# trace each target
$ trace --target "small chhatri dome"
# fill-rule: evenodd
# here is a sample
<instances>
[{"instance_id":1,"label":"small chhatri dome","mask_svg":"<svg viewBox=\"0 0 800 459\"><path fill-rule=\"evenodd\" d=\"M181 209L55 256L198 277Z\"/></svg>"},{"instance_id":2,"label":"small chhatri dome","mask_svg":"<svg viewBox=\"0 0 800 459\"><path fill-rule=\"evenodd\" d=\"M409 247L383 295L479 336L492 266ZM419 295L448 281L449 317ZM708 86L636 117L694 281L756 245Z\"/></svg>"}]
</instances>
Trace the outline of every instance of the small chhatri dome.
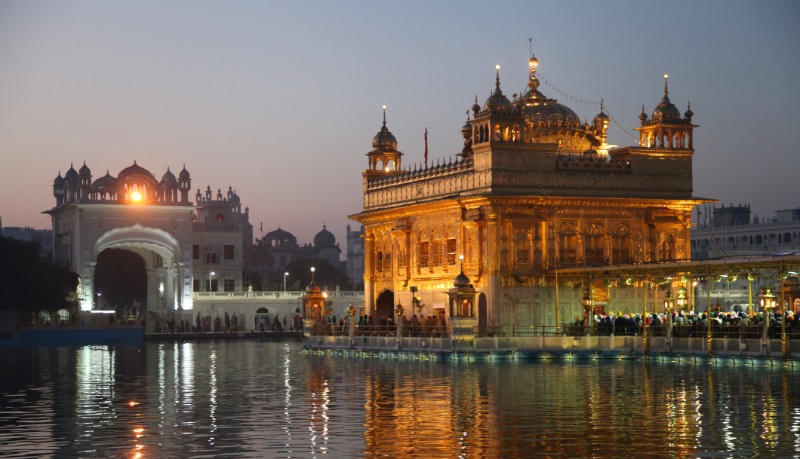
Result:
<instances>
[{"instance_id":1,"label":"small chhatri dome","mask_svg":"<svg viewBox=\"0 0 800 459\"><path fill-rule=\"evenodd\" d=\"M190 175L188 171L186 170L185 165L184 165L182 170L179 173L179 178L182 179L189 179L190 177Z\"/></svg>"},{"instance_id":2,"label":"small chhatri dome","mask_svg":"<svg viewBox=\"0 0 800 459\"><path fill-rule=\"evenodd\" d=\"M322 292L315 280L315 276L313 268L312 269L311 273L311 278L310 282L306 288L306 292L307 294L318 295Z\"/></svg>"},{"instance_id":3,"label":"small chhatri dome","mask_svg":"<svg viewBox=\"0 0 800 459\"><path fill-rule=\"evenodd\" d=\"M95 180L92 185L93 189L97 190L108 187L112 187L116 185L116 179L111 175L107 169L107 173L103 176Z\"/></svg>"},{"instance_id":4,"label":"small chhatri dome","mask_svg":"<svg viewBox=\"0 0 800 459\"><path fill-rule=\"evenodd\" d=\"M395 151L397 147L397 140L393 134L388 129L386 125L386 107L384 104L383 109L383 124L381 130L373 137L372 145L374 149L382 151Z\"/></svg>"},{"instance_id":5,"label":"small chhatri dome","mask_svg":"<svg viewBox=\"0 0 800 459\"><path fill-rule=\"evenodd\" d=\"M174 174L170 171L169 166L167 171L163 176L161 180L161 184L164 185L172 185L176 186L178 185L177 180Z\"/></svg>"},{"instance_id":6,"label":"small chhatri dome","mask_svg":"<svg viewBox=\"0 0 800 459\"><path fill-rule=\"evenodd\" d=\"M86 164L85 160L83 164L83 165L79 170L79 175L84 176L92 175L90 170Z\"/></svg>"},{"instance_id":7,"label":"small chhatri dome","mask_svg":"<svg viewBox=\"0 0 800 459\"><path fill-rule=\"evenodd\" d=\"M58 187L62 186L64 182L64 178L61 175L59 170L58 176L54 179L54 186L58 186Z\"/></svg>"},{"instance_id":8,"label":"small chhatri dome","mask_svg":"<svg viewBox=\"0 0 800 459\"><path fill-rule=\"evenodd\" d=\"M459 274L454 280L454 284L453 284L455 288L467 288L471 287L471 283L470 279L464 274L463 269Z\"/></svg>"},{"instance_id":9,"label":"small chhatri dome","mask_svg":"<svg viewBox=\"0 0 800 459\"><path fill-rule=\"evenodd\" d=\"M496 87L494 91L486 100L484 104L484 109L503 110L510 110L512 107L512 103L503 93L500 87L500 83L499 74L500 66L496 65Z\"/></svg>"},{"instance_id":10,"label":"small chhatri dome","mask_svg":"<svg viewBox=\"0 0 800 459\"><path fill-rule=\"evenodd\" d=\"M336 241L335 237L331 232L326 229L326 225L323 225L323 229L315 235L314 240L314 246L318 248L323 247L330 247L336 245Z\"/></svg>"},{"instance_id":11,"label":"small chhatri dome","mask_svg":"<svg viewBox=\"0 0 800 459\"><path fill-rule=\"evenodd\" d=\"M680 112L670 100L668 94L668 75L664 74L664 95L660 103L655 108L651 117L651 120L656 123L660 123L681 122L681 116Z\"/></svg>"},{"instance_id":12,"label":"small chhatri dome","mask_svg":"<svg viewBox=\"0 0 800 459\"><path fill-rule=\"evenodd\" d=\"M66 173L65 175L65 179L69 180L74 183L78 176L78 172L76 171L71 162L71 165L69 169Z\"/></svg>"}]
</instances>

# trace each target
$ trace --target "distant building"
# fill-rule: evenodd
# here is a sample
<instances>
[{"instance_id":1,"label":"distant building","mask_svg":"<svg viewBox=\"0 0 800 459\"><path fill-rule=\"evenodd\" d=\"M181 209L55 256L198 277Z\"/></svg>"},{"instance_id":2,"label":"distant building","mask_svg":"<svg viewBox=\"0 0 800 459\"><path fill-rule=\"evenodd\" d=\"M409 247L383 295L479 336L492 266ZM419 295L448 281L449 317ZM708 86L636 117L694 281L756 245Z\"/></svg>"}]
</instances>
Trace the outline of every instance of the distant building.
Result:
<instances>
[{"instance_id":1,"label":"distant building","mask_svg":"<svg viewBox=\"0 0 800 459\"><path fill-rule=\"evenodd\" d=\"M204 196L198 189L196 206L189 199L192 178L184 166L177 177L168 168L159 182L153 174L135 162L114 177L109 173L95 180L85 162L78 172L71 166L64 176L59 173L52 184L56 205L45 213L51 214L53 231L53 251L55 261L69 265L81 278L78 295L81 310L88 311L96 306L98 292L95 283L95 271L99 254L110 248L126 249L140 255L144 261L147 278L147 311L159 313L179 309L188 310L193 308L193 291L243 291L242 274L252 242L252 228L248 220L248 209L242 211L239 198L231 187L225 196L218 190L214 198L209 187Z\"/></svg>"},{"instance_id":2,"label":"distant building","mask_svg":"<svg viewBox=\"0 0 800 459\"><path fill-rule=\"evenodd\" d=\"M39 230L28 227L2 227L2 218L0 218L0 236L6 237L22 241L31 242L35 243L39 245L40 255L41 259L50 259L52 256L52 240L53 234L51 230Z\"/></svg>"},{"instance_id":3,"label":"distant building","mask_svg":"<svg viewBox=\"0 0 800 459\"><path fill-rule=\"evenodd\" d=\"M403 167L403 155L385 120L373 139L363 180L363 211L350 217L364 225L365 313L392 316L396 304L404 305L406 314L449 316L458 309L448 302L448 293L458 275L459 284L472 284L476 293L475 315L480 335L486 333L489 326L556 325L582 316L581 285L556 286L556 269L638 264L689 260L689 223L694 206L707 201L692 196L693 122L690 108L683 115L669 99L666 78L663 96L651 114L640 113L639 145L619 149L606 143L610 119L602 107L591 123L585 122L570 108L540 93L537 73L538 59L529 59L528 90L510 100L501 90L499 68L493 89L483 105L474 104L461 131L465 144L457 160ZM596 310L633 310L641 307L641 289L598 281L591 289Z\"/></svg>"},{"instance_id":4,"label":"distant building","mask_svg":"<svg viewBox=\"0 0 800 459\"><path fill-rule=\"evenodd\" d=\"M253 252L253 259L251 265L251 269L260 274L266 284L264 288L276 287L283 282L283 277L288 265L295 261L306 260L323 260L336 269L344 269L344 265L340 260L341 250L334 235L323 225L323 229L315 235L312 244L299 245L295 236L291 233L280 228L267 233L261 239L257 239Z\"/></svg>"},{"instance_id":5,"label":"distant building","mask_svg":"<svg viewBox=\"0 0 800 459\"><path fill-rule=\"evenodd\" d=\"M691 230L691 255L693 260L700 260L725 257L733 257L767 255L790 252L800 252L800 208L776 211L776 217L769 219L760 219L756 216L751 222L749 205L727 206L716 207L705 206L698 209L697 225Z\"/></svg>"}]
</instances>

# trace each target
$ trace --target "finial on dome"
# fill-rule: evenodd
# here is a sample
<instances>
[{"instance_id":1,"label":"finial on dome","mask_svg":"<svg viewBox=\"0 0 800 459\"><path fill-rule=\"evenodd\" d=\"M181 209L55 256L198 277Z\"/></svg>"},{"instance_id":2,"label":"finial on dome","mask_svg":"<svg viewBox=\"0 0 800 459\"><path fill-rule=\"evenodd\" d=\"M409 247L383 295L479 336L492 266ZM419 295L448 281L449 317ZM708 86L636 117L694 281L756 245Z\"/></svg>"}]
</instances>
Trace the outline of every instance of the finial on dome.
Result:
<instances>
[{"instance_id":1,"label":"finial on dome","mask_svg":"<svg viewBox=\"0 0 800 459\"><path fill-rule=\"evenodd\" d=\"M499 76L500 64L496 65L496 89L499 90L500 88L500 81Z\"/></svg>"},{"instance_id":2,"label":"finial on dome","mask_svg":"<svg viewBox=\"0 0 800 459\"><path fill-rule=\"evenodd\" d=\"M600 103L601 112L604 112L604 100L602 97Z\"/></svg>"},{"instance_id":3,"label":"finial on dome","mask_svg":"<svg viewBox=\"0 0 800 459\"><path fill-rule=\"evenodd\" d=\"M669 75L665 73L664 76L664 93L665 97L668 96L668 79Z\"/></svg>"},{"instance_id":4,"label":"finial on dome","mask_svg":"<svg viewBox=\"0 0 800 459\"><path fill-rule=\"evenodd\" d=\"M383 112L383 126L386 127L386 113L387 107L385 104L382 106Z\"/></svg>"}]
</instances>

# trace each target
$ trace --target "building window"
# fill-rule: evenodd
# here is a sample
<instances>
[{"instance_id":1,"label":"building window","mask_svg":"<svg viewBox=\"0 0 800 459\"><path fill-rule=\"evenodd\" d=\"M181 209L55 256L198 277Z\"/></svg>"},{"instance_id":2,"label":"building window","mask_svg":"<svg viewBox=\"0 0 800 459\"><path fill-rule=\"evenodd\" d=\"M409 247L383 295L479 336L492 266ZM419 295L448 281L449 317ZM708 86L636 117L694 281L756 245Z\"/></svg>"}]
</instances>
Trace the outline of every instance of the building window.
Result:
<instances>
[{"instance_id":1,"label":"building window","mask_svg":"<svg viewBox=\"0 0 800 459\"><path fill-rule=\"evenodd\" d=\"M218 262L218 257L217 253L211 252L207 252L205 255L205 262L208 264L217 264Z\"/></svg>"},{"instance_id":2,"label":"building window","mask_svg":"<svg viewBox=\"0 0 800 459\"><path fill-rule=\"evenodd\" d=\"M200 290L200 279L193 279L193 291L195 292L199 292Z\"/></svg>"},{"instance_id":3,"label":"building window","mask_svg":"<svg viewBox=\"0 0 800 459\"><path fill-rule=\"evenodd\" d=\"M585 264L603 264L604 262L603 235L587 235L585 238Z\"/></svg>"},{"instance_id":4,"label":"building window","mask_svg":"<svg viewBox=\"0 0 800 459\"><path fill-rule=\"evenodd\" d=\"M192 247L193 259L197 260L200 259L200 249L199 245L193 245Z\"/></svg>"},{"instance_id":5,"label":"building window","mask_svg":"<svg viewBox=\"0 0 800 459\"><path fill-rule=\"evenodd\" d=\"M420 242L418 246L419 255L419 267L429 267L429 259L430 255L429 250L429 242Z\"/></svg>"},{"instance_id":6,"label":"building window","mask_svg":"<svg viewBox=\"0 0 800 459\"><path fill-rule=\"evenodd\" d=\"M613 263L630 263L631 261L629 245L629 239L627 235L623 236L614 236L612 239L612 255Z\"/></svg>"},{"instance_id":7,"label":"building window","mask_svg":"<svg viewBox=\"0 0 800 459\"><path fill-rule=\"evenodd\" d=\"M406 258L406 254L404 249L400 249L399 252L397 259L398 261L398 267L399 269L403 269L405 268L407 263Z\"/></svg>"},{"instance_id":8,"label":"building window","mask_svg":"<svg viewBox=\"0 0 800 459\"><path fill-rule=\"evenodd\" d=\"M456 265L456 238L451 238L447 239L446 243L447 257L447 261L448 265Z\"/></svg>"},{"instance_id":9,"label":"building window","mask_svg":"<svg viewBox=\"0 0 800 459\"><path fill-rule=\"evenodd\" d=\"M387 252L384 254L383 265L383 271L391 273L391 252Z\"/></svg>"},{"instance_id":10,"label":"building window","mask_svg":"<svg viewBox=\"0 0 800 459\"><path fill-rule=\"evenodd\" d=\"M227 292L233 292L234 290L235 285L235 281L232 279L225 279L224 282L224 291Z\"/></svg>"},{"instance_id":11,"label":"building window","mask_svg":"<svg viewBox=\"0 0 800 459\"><path fill-rule=\"evenodd\" d=\"M437 266L442 265L444 260L443 257L443 241L433 241L431 247L432 248L431 261L432 265Z\"/></svg>"},{"instance_id":12,"label":"building window","mask_svg":"<svg viewBox=\"0 0 800 459\"><path fill-rule=\"evenodd\" d=\"M215 279L206 279L205 282L206 287L206 291L217 291L218 287L218 281Z\"/></svg>"},{"instance_id":13,"label":"building window","mask_svg":"<svg viewBox=\"0 0 800 459\"><path fill-rule=\"evenodd\" d=\"M233 245L225 245L224 248L224 258L227 260L232 260L235 258L235 254L234 247Z\"/></svg>"},{"instance_id":14,"label":"building window","mask_svg":"<svg viewBox=\"0 0 800 459\"><path fill-rule=\"evenodd\" d=\"M567 264L571 264L576 263L577 257L577 235L559 235L559 262Z\"/></svg>"},{"instance_id":15,"label":"building window","mask_svg":"<svg viewBox=\"0 0 800 459\"><path fill-rule=\"evenodd\" d=\"M377 272L382 272L383 270L383 252L379 251L378 251L376 255L375 270Z\"/></svg>"}]
</instances>

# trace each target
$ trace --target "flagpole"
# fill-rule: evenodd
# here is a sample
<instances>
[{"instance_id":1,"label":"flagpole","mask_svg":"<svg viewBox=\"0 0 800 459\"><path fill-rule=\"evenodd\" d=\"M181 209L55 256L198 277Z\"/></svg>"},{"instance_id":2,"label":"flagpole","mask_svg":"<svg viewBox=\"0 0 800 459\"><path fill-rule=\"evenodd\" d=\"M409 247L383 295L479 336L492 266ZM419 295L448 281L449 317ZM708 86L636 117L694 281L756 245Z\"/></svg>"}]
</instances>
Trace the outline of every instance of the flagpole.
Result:
<instances>
[{"instance_id":1,"label":"flagpole","mask_svg":"<svg viewBox=\"0 0 800 459\"><path fill-rule=\"evenodd\" d=\"M424 151L424 163L426 168L427 168L428 160L428 131L426 126L424 136L424 142L425 146Z\"/></svg>"}]
</instances>

